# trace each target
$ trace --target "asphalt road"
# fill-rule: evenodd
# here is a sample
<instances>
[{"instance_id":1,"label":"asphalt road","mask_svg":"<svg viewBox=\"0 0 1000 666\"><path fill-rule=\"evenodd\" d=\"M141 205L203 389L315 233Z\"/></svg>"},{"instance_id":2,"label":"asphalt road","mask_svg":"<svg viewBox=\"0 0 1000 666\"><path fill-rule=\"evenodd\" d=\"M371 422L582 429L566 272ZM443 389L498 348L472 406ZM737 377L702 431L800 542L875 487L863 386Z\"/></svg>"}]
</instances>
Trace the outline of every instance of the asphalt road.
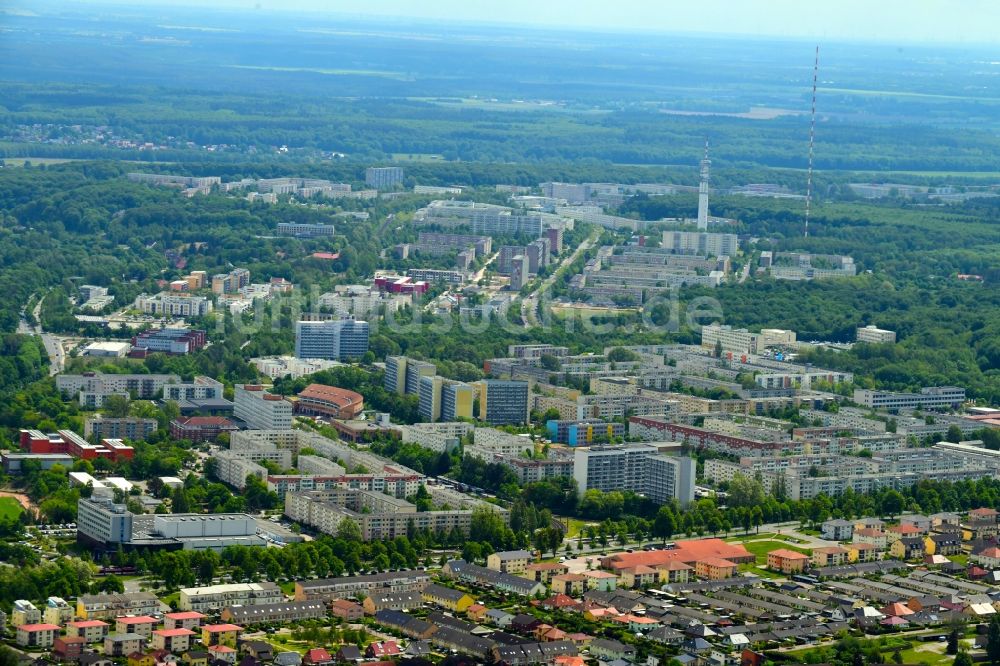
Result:
<instances>
[{"instance_id":1,"label":"asphalt road","mask_svg":"<svg viewBox=\"0 0 1000 666\"><path fill-rule=\"evenodd\" d=\"M561 271L572 263L584 252L593 246L600 236L600 231L597 231L582 242L573 253L564 258L550 276L544 279L536 289L522 300L521 309L522 325L526 328L538 325L538 314L537 310L540 296L551 286Z\"/></svg>"}]
</instances>

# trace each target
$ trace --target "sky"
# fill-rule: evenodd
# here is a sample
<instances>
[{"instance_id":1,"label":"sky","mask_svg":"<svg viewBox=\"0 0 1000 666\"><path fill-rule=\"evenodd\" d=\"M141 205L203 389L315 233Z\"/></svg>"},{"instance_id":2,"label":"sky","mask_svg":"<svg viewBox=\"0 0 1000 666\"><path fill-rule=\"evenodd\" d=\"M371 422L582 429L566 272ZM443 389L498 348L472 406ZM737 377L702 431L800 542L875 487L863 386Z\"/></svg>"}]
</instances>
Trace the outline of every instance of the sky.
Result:
<instances>
[{"instance_id":1,"label":"sky","mask_svg":"<svg viewBox=\"0 0 1000 666\"><path fill-rule=\"evenodd\" d=\"M1000 44L1000 2L993 0L772 0L623 0L597 2L593 0L345 0L126 0L117 0L130 6L211 6L220 8L306 11L363 16L400 17L452 21L467 21L623 31L636 30L669 33L708 33L774 37L897 42ZM116 0L83 0L91 4L108 4Z\"/></svg>"}]
</instances>

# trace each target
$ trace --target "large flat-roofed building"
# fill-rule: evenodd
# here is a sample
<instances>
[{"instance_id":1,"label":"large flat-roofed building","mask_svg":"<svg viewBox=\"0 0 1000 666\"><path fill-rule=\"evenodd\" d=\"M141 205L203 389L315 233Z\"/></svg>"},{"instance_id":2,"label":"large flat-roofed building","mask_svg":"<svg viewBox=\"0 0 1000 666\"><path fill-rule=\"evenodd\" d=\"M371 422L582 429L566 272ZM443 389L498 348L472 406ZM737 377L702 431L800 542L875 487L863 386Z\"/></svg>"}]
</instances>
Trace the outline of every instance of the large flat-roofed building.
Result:
<instances>
[{"instance_id":1,"label":"large flat-roofed building","mask_svg":"<svg viewBox=\"0 0 1000 666\"><path fill-rule=\"evenodd\" d=\"M711 350L721 347L722 351L740 354L756 354L760 346L760 335L744 329L735 329L727 325L712 324L702 327L701 335L701 346L706 349Z\"/></svg>"},{"instance_id":2,"label":"large flat-roofed building","mask_svg":"<svg viewBox=\"0 0 1000 666\"><path fill-rule=\"evenodd\" d=\"M873 325L863 327L859 327L856 332L856 341L872 344L890 344L896 342L896 333L893 331L881 329Z\"/></svg>"},{"instance_id":3,"label":"large flat-roofed building","mask_svg":"<svg viewBox=\"0 0 1000 666\"><path fill-rule=\"evenodd\" d=\"M593 488L605 492L626 490L644 495L657 502L666 503L676 499L683 507L693 501L696 475L696 462L691 458L663 454L657 445L633 445L578 448L574 450L573 475L580 493Z\"/></svg>"},{"instance_id":4,"label":"large flat-roofed building","mask_svg":"<svg viewBox=\"0 0 1000 666\"><path fill-rule=\"evenodd\" d=\"M492 252L492 237L462 234L451 234L427 232L419 232L417 244L413 247L421 252L436 254L469 248L474 248L476 257L482 257Z\"/></svg>"},{"instance_id":5,"label":"large flat-roofed building","mask_svg":"<svg viewBox=\"0 0 1000 666\"><path fill-rule=\"evenodd\" d=\"M682 254L689 254L703 256L734 256L739 250L738 237L734 234L724 234L697 232L664 231L662 241L663 248Z\"/></svg>"},{"instance_id":6,"label":"large flat-roofed building","mask_svg":"<svg viewBox=\"0 0 1000 666\"><path fill-rule=\"evenodd\" d=\"M850 277L856 275L857 267L852 257L836 255L813 255L805 253L783 252L764 252L761 256L761 266L769 268L771 274L774 279L801 280L824 279L842 277Z\"/></svg>"},{"instance_id":7,"label":"large flat-roofed building","mask_svg":"<svg viewBox=\"0 0 1000 666\"><path fill-rule=\"evenodd\" d=\"M200 177L163 174L132 172L127 174L127 179L133 182L144 183L152 185L158 185L193 188L210 187L221 183L221 177L216 176Z\"/></svg>"},{"instance_id":8,"label":"large flat-roofed building","mask_svg":"<svg viewBox=\"0 0 1000 666\"><path fill-rule=\"evenodd\" d=\"M84 420L84 436L88 439L100 439L104 438L123 439L135 441L144 440L154 433L158 427L157 419L134 417L111 418L97 414Z\"/></svg>"},{"instance_id":9,"label":"large flat-roofed building","mask_svg":"<svg viewBox=\"0 0 1000 666\"><path fill-rule=\"evenodd\" d=\"M293 404L281 396L269 393L260 385L252 385L236 384L234 398L234 413L235 417L245 422L250 428L264 430L282 430L291 428L293 419Z\"/></svg>"},{"instance_id":10,"label":"large flat-roofed building","mask_svg":"<svg viewBox=\"0 0 1000 666\"><path fill-rule=\"evenodd\" d=\"M400 167L368 167L365 171L365 181L368 186L381 190L387 190L394 189L403 182L404 176L404 170Z\"/></svg>"},{"instance_id":11,"label":"large flat-roofed building","mask_svg":"<svg viewBox=\"0 0 1000 666\"><path fill-rule=\"evenodd\" d=\"M308 238L331 237L335 235L335 228L333 224L284 223L280 221L277 226L277 231L279 236L292 236L304 238Z\"/></svg>"},{"instance_id":12,"label":"large flat-roofed building","mask_svg":"<svg viewBox=\"0 0 1000 666\"><path fill-rule=\"evenodd\" d=\"M479 381L480 419L493 425L518 424L527 423L529 412L528 399L529 393L527 381L521 381L488 379Z\"/></svg>"},{"instance_id":13,"label":"large flat-roofed building","mask_svg":"<svg viewBox=\"0 0 1000 666\"><path fill-rule=\"evenodd\" d=\"M584 445L596 442L607 442L625 437L628 429L624 423L606 421L599 419L568 420L550 420L546 422L546 428L550 439L554 442L566 444L571 446Z\"/></svg>"},{"instance_id":14,"label":"large flat-roofed building","mask_svg":"<svg viewBox=\"0 0 1000 666\"><path fill-rule=\"evenodd\" d=\"M117 504L106 498L80 499L78 506L78 514L77 518L78 534L90 541L104 545L125 543L131 540L133 514L127 510L123 504Z\"/></svg>"},{"instance_id":15,"label":"large flat-roofed building","mask_svg":"<svg viewBox=\"0 0 1000 666\"><path fill-rule=\"evenodd\" d=\"M144 349L150 352L159 352L182 355L195 351L204 347L207 341L205 331L181 327L166 327L166 328L150 330L138 334L132 338L132 347L136 349Z\"/></svg>"},{"instance_id":16,"label":"large flat-roofed building","mask_svg":"<svg viewBox=\"0 0 1000 666\"><path fill-rule=\"evenodd\" d=\"M21 448L33 454L65 454L86 460L93 460L99 458L104 458L114 462L126 459L132 459L134 451L131 447L126 445L119 439L104 439L98 444L92 444L82 437L71 430L61 430L56 433L42 433L36 430L21 430L19 434L19 441Z\"/></svg>"},{"instance_id":17,"label":"large flat-roofed building","mask_svg":"<svg viewBox=\"0 0 1000 666\"><path fill-rule=\"evenodd\" d=\"M390 593L421 592L431 581L431 575L425 571L413 570L396 571L367 575L358 575L296 582L294 597L296 601L315 600L330 600Z\"/></svg>"},{"instance_id":18,"label":"large flat-roofed building","mask_svg":"<svg viewBox=\"0 0 1000 666\"><path fill-rule=\"evenodd\" d=\"M192 588L182 588L179 593L178 608L183 611L218 611L229 606L248 606L272 604L283 601L284 595L277 584L270 582L260 583L234 583Z\"/></svg>"},{"instance_id":19,"label":"large flat-roofed building","mask_svg":"<svg viewBox=\"0 0 1000 666\"><path fill-rule=\"evenodd\" d=\"M78 503L77 540L99 551L113 551L120 547L128 549L176 549L219 550L231 545L264 545L264 540L259 537L256 520L248 514L192 514L134 515L124 505L116 504L107 497L96 496L89 498L81 498Z\"/></svg>"},{"instance_id":20,"label":"large flat-roofed building","mask_svg":"<svg viewBox=\"0 0 1000 666\"><path fill-rule=\"evenodd\" d=\"M468 534L473 513L472 508L462 508L451 510L417 512L415 506L405 500L389 496L376 491L347 488L335 488L321 491L299 492L288 492L285 497L285 514L293 520L313 527L327 534L336 534L343 520L349 520L357 524L365 540L389 539L406 535L413 529L447 534L454 530ZM498 508L497 512L507 521L507 512Z\"/></svg>"},{"instance_id":21,"label":"large flat-roofed building","mask_svg":"<svg viewBox=\"0 0 1000 666\"><path fill-rule=\"evenodd\" d=\"M61 374L56 376L56 387L65 395L70 397L80 394L102 395L121 394L133 395L140 399L154 399L167 384L180 383L180 376L171 374L107 374L96 372L87 372L79 375L71 375Z\"/></svg>"},{"instance_id":22,"label":"large flat-roofed building","mask_svg":"<svg viewBox=\"0 0 1000 666\"><path fill-rule=\"evenodd\" d=\"M297 378L339 366L339 362L331 360L317 359L298 359L292 356L276 356L250 359L250 363L255 366L259 373L273 379L286 378Z\"/></svg>"},{"instance_id":23,"label":"large flat-roofed building","mask_svg":"<svg viewBox=\"0 0 1000 666\"><path fill-rule=\"evenodd\" d=\"M208 297L192 295L185 293L176 293L162 292L155 295L142 294L135 299L134 307L146 314L180 317L196 317L208 315L213 309L212 301Z\"/></svg>"},{"instance_id":24,"label":"large flat-roofed building","mask_svg":"<svg viewBox=\"0 0 1000 666\"><path fill-rule=\"evenodd\" d=\"M369 326L368 322L351 318L344 318L330 321L296 321L296 343L295 354L296 358L338 360L359 359L368 351L369 341Z\"/></svg>"},{"instance_id":25,"label":"large flat-roofed building","mask_svg":"<svg viewBox=\"0 0 1000 666\"><path fill-rule=\"evenodd\" d=\"M31 465L37 465L39 469L48 470L58 465L70 470L75 460L67 454L60 453L48 454L16 453L5 452L0 452L0 458L4 472L8 474L18 474L23 471L25 462Z\"/></svg>"},{"instance_id":26,"label":"large flat-roofed building","mask_svg":"<svg viewBox=\"0 0 1000 666\"><path fill-rule=\"evenodd\" d=\"M131 343L125 342L108 341L106 342L94 342L89 344L82 350L81 355L88 356L114 358L123 358L128 354L132 347Z\"/></svg>"},{"instance_id":27,"label":"large flat-roofed building","mask_svg":"<svg viewBox=\"0 0 1000 666\"><path fill-rule=\"evenodd\" d=\"M536 237L543 232L543 216L536 214L519 214L509 211L502 211L489 210L475 213L472 217L472 230L474 234L481 234L491 236L509 236L528 235Z\"/></svg>"},{"instance_id":28,"label":"large flat-roofed building","mask_svg":"<svg viewBox=\"0 0 1000 666\"><path fill-rule=\"evenodd\" d=\"M192 382L177 382L163 386L163 399L169 401L217 400L223 399L223 384L212 378L204 376L195 376Z\"/></svg>"},{"instance_id":29,"label":"large flat-roofed building","mask_svg":"<svg viewBox=\"0 0 1000 666\"><path fill-rule=\"evenodd\" d=\"M217 479L239 490L245 489L247 476L253 476L262 481L266 481L269 471L256 460L244 456L250 451L246 449L236 450L223 450L216 453L213 457L216 466L215 473ZM291 451L276 448L272 446L268 449L259 446L260 451L271 454L276 457L280 456L282 461L287 460L283 467L288 467L291 463Z\"/></svg>"},{"instance_id":30,"label":"large flat-roofed building","mask_svg":"<svg viewBox=\"0 0 1000 666\"><path fill-rule=\"evenodd\" d=\"M657 453L657 448L640 444L623 446L598 446L587 448L579 448L574 451L574 478L580 493L584 493L588 490L595 489L607 492L612 490L642 492L645 470L649 458Z\"/></svg>"},{"instance_id":31,"label":"large flat-roofed building","mask_svg":"<svg viewBox=\"0 0 1000 666\"><path fill-rule=\"evenodd\" d=\"M944 386L922 388L919 393L908 393L862 389L855 389L853 401L871 409L892 411L922 409L938 410L957 409L965 402L966 393L964 388Z\"/></svg>"},{"instance_id":32,"label":"large flat-roofed building","mask_svg":"<svg viewBox=\"0 0 1000 666\"><path fill-rule=\"evenodd\" d=\"M363 396L353 391L321 384L311 384L298 394L295 404L295 412L299 414L325 416L337 419L354 419L363 411L364 405Z\"/></svg>"},{"instance_id":33,"label":"large flat-roofed building","mask_svg":"<svg viewBox=\"0 0 1000 666\"><path fill-rule=\"evenodd\" d=\"M463 421L453 422L442 421L435 423L425 423L397 426L396 428L400 434L400 438L403 443L414 443L439 453L446 451L450 452L459 446L462 438L473 431L473 424Z\"/></svg>"}]
</instances>

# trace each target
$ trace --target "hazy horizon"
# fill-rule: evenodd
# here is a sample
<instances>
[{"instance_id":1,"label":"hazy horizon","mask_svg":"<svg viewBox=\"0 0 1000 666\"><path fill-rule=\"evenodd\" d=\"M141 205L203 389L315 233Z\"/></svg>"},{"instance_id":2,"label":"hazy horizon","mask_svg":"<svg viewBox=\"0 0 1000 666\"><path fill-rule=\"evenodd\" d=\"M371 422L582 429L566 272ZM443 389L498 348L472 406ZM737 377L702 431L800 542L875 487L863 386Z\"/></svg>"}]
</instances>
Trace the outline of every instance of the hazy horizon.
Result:
<instances>
[{"instance_id":1,"label":"hazy horizon","mask_svg":"<svg viewBox=\"0 0 1000 666\"><path fill-rule=\"evenodd\" d=\"M621 0L611 12L607 7L590 3L581 6L569 0L554 0L541 4L520 0L508 0L499 12L495 3L467 3L456 0L429 0L418 5L402 0L381 0L372 4L353 1L337 2L333 8L322 0L215 0L209 10L281 11L319 13L335 17L479 23L540 28L718 36L954 45L999 45L994 26L1000 24L1000 4L977 0L907 2L903 0L886 0L880 3L846 0L830 4L809 4L785 0L753 0L737 3L726 0L704 0L699 3L668 1ZM55 2L51 5L128 7L132 9L206 9L196 0L79 0L72 3ZM23 10L31 11L33 5L22 5ZM13 2L6 11L17 11Z\"/></svg>"}]
</instances>

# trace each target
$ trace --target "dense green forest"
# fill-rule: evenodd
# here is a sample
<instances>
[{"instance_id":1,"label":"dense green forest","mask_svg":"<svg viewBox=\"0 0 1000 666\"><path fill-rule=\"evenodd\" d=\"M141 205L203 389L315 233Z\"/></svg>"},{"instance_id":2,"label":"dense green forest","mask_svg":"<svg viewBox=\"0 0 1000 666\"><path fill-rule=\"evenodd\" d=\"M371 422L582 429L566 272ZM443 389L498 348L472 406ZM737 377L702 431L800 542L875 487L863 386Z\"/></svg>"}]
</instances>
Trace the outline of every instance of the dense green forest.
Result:
<instances>
[{"instance_id":1,"label":"dense green forest","mask_svg":"<svg viewBox=\"0 0 1000 666\"><path fill-rule=\"evenodd\" d=\"M524 163L563 161L568 164L592 161L620 165L697 165L706 135L712 137L712 158L725 168L758 167L804 169L807 159L804 141L808 128L806 119L797 115L761 120L712 116L669 116L654 109L560 112L528 108L518 111L417 99L356 99L327 105L306 97L291 103L288 96L223 94L171 91L167 102L162 90L140 87L106 89L68 83L42 91L32 85L4 84L6 113L0 114L0 157L33 157L132 160L238 162L251 156L264 163L288 163L276 149L288 145L289 155L299 160L341 154L360 162L432 155L447 162ZM878 125L831 119L821 130L816 149L824 170L887 171L1000 171L1000 138L988 131L967 128L959 135L949 129L907 125ZM155 151L83 140L65 141L70 125L87 128L112 127L115 134L136 144L149 140L164 147ZM29 141L31 126L51 127L57 140ZM229 149L208 152L198 146L228 145Z\"/></svg>"}]
</instances>

